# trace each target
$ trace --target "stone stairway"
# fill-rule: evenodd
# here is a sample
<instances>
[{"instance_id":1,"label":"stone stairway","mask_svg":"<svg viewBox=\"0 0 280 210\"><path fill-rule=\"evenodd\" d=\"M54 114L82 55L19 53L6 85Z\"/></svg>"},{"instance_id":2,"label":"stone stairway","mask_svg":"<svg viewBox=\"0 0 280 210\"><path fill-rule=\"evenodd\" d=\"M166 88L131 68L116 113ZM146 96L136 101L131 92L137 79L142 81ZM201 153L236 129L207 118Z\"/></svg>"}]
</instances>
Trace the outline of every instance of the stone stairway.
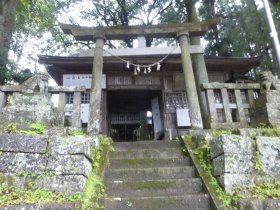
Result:
<instances>
[{"instance_id":1,"label":"stone stairway","mask_svg":"<svg viewBox=\"0 0 280 210\"><path fill-rule=\"evenodd\" d=\"M141 142L131 142L114 143L115 151L110 154L110 166L105 173L105 181L107 198L101 200L106 210L122 210L129 209L154 210L158 209L165 210L210 210L209 195L204 193L202 187L201 179L196 177L195 169L190 164L189 158L183 155L180 149L180 143L175 141L143 141Z\"/></svg>"}]
</instances>

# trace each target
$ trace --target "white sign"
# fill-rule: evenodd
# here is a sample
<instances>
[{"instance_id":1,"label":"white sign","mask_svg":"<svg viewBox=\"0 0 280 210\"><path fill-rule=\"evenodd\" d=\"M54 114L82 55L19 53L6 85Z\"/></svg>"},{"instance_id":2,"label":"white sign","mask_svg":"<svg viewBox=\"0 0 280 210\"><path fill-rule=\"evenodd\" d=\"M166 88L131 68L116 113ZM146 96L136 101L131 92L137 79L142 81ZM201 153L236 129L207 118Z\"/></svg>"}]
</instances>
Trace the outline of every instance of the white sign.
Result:
<instances>
[{"instance_id":1,"label":"white sign","mask_svg":"<svg viewBox=\"0 0 280 210\"><path fill-rule=\"evenodd\" d=\"M185 108L183 109L176 109L177 119L177 126L181 127L182 126L191 126L191 123L189 113L189 109Z\"/></svg>"},{"instance_id":2,"label":"white sign","mask_svg":"<svg viewBox=\"0 0 280 210\"><path fill-rule=\"evenodd\" d=\"M92 75L90 74L63 74L63 86L67 86L67 87L71 86L80 87L84 86L85 87L88 89L92 88L91 87ZM106 75L103 74L102 77L102 89L106 89Z\"/></svg>"}]
</instances>

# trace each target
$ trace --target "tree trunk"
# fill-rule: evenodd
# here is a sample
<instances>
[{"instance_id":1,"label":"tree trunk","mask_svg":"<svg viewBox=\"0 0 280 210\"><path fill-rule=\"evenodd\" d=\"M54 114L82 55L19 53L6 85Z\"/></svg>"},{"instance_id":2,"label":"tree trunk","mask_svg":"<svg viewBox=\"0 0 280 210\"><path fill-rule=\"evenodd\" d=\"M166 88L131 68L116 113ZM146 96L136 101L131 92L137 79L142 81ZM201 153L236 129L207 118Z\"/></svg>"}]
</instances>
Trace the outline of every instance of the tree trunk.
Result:
<instances>
[{"instance_id":1,"label":"tree trunk","mask_svg":"<svg viewBox=\"0 0 280 210\"><path fill-rule=\"evenodd\" d=\"M14 27L15 23L16 9L19 2L19 0L2 0L0 3L0 67L5 67L7 63L8 59L8 53L10 45L12 34Z\"/></svg>"}]
</instances>

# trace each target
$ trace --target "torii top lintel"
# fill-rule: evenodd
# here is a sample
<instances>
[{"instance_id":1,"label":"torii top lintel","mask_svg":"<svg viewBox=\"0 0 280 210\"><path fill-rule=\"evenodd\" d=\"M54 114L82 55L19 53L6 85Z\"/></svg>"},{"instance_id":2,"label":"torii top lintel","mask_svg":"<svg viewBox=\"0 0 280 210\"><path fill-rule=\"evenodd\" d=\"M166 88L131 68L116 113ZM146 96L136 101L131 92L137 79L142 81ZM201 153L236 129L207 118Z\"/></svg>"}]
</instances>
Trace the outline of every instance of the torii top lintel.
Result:
<instances>
[{"instance_id":1,"label":"torii top lintel","mask_svg":"<svg viewBox=\"0 0 280 210\"><path fill-rule=\"evenodd\" d=\"M184 23L172 24L152 25L130 26L115 26L105 27L101 26L95 27L86 27L60 23L61 28L65 34L70 34L74 36L76 40L81 41L89 41L94 40L100 36L104 36L108 40L121 40L129 38L136 38L140 36L144 36L150 38L165 38L176 37L178 33L183 32L187 32L191 36L203 36L207 31L211 27L217 24L218 19L214 19L210 20L196 23Z\"/></svg>"}]
</instances>

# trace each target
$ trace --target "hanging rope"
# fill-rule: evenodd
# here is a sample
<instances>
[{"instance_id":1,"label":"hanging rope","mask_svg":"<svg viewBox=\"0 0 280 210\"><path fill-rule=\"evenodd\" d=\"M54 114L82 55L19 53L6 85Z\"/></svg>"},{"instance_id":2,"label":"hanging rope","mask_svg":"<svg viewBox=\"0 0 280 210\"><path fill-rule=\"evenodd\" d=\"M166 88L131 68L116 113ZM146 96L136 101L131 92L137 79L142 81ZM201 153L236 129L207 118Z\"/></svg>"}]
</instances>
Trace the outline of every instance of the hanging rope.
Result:
<instances>
[{"instance_id":1,"label":"hanging rope","mask_svg":"<svg viewBox=\"0 0 280 210\"><path fill-rule=\"evenodd\" d=\"M141 73L141 68L144 74L151 73L152 69L150 69L154 66L157 66L156 70L159 71L160 71L161 65L161 63L169 57L178 47L179 46L175 46L170 52L161 59L154 63L146 65L136 64L131 62L131 61L123 59L123 58L114 54L110 52L105 49L103 49L106 53L116 58L125 63L126 63L126 68L129 69L131 65L132 66L134 67L134 75Z\"/></svg>"}]
</instances>

